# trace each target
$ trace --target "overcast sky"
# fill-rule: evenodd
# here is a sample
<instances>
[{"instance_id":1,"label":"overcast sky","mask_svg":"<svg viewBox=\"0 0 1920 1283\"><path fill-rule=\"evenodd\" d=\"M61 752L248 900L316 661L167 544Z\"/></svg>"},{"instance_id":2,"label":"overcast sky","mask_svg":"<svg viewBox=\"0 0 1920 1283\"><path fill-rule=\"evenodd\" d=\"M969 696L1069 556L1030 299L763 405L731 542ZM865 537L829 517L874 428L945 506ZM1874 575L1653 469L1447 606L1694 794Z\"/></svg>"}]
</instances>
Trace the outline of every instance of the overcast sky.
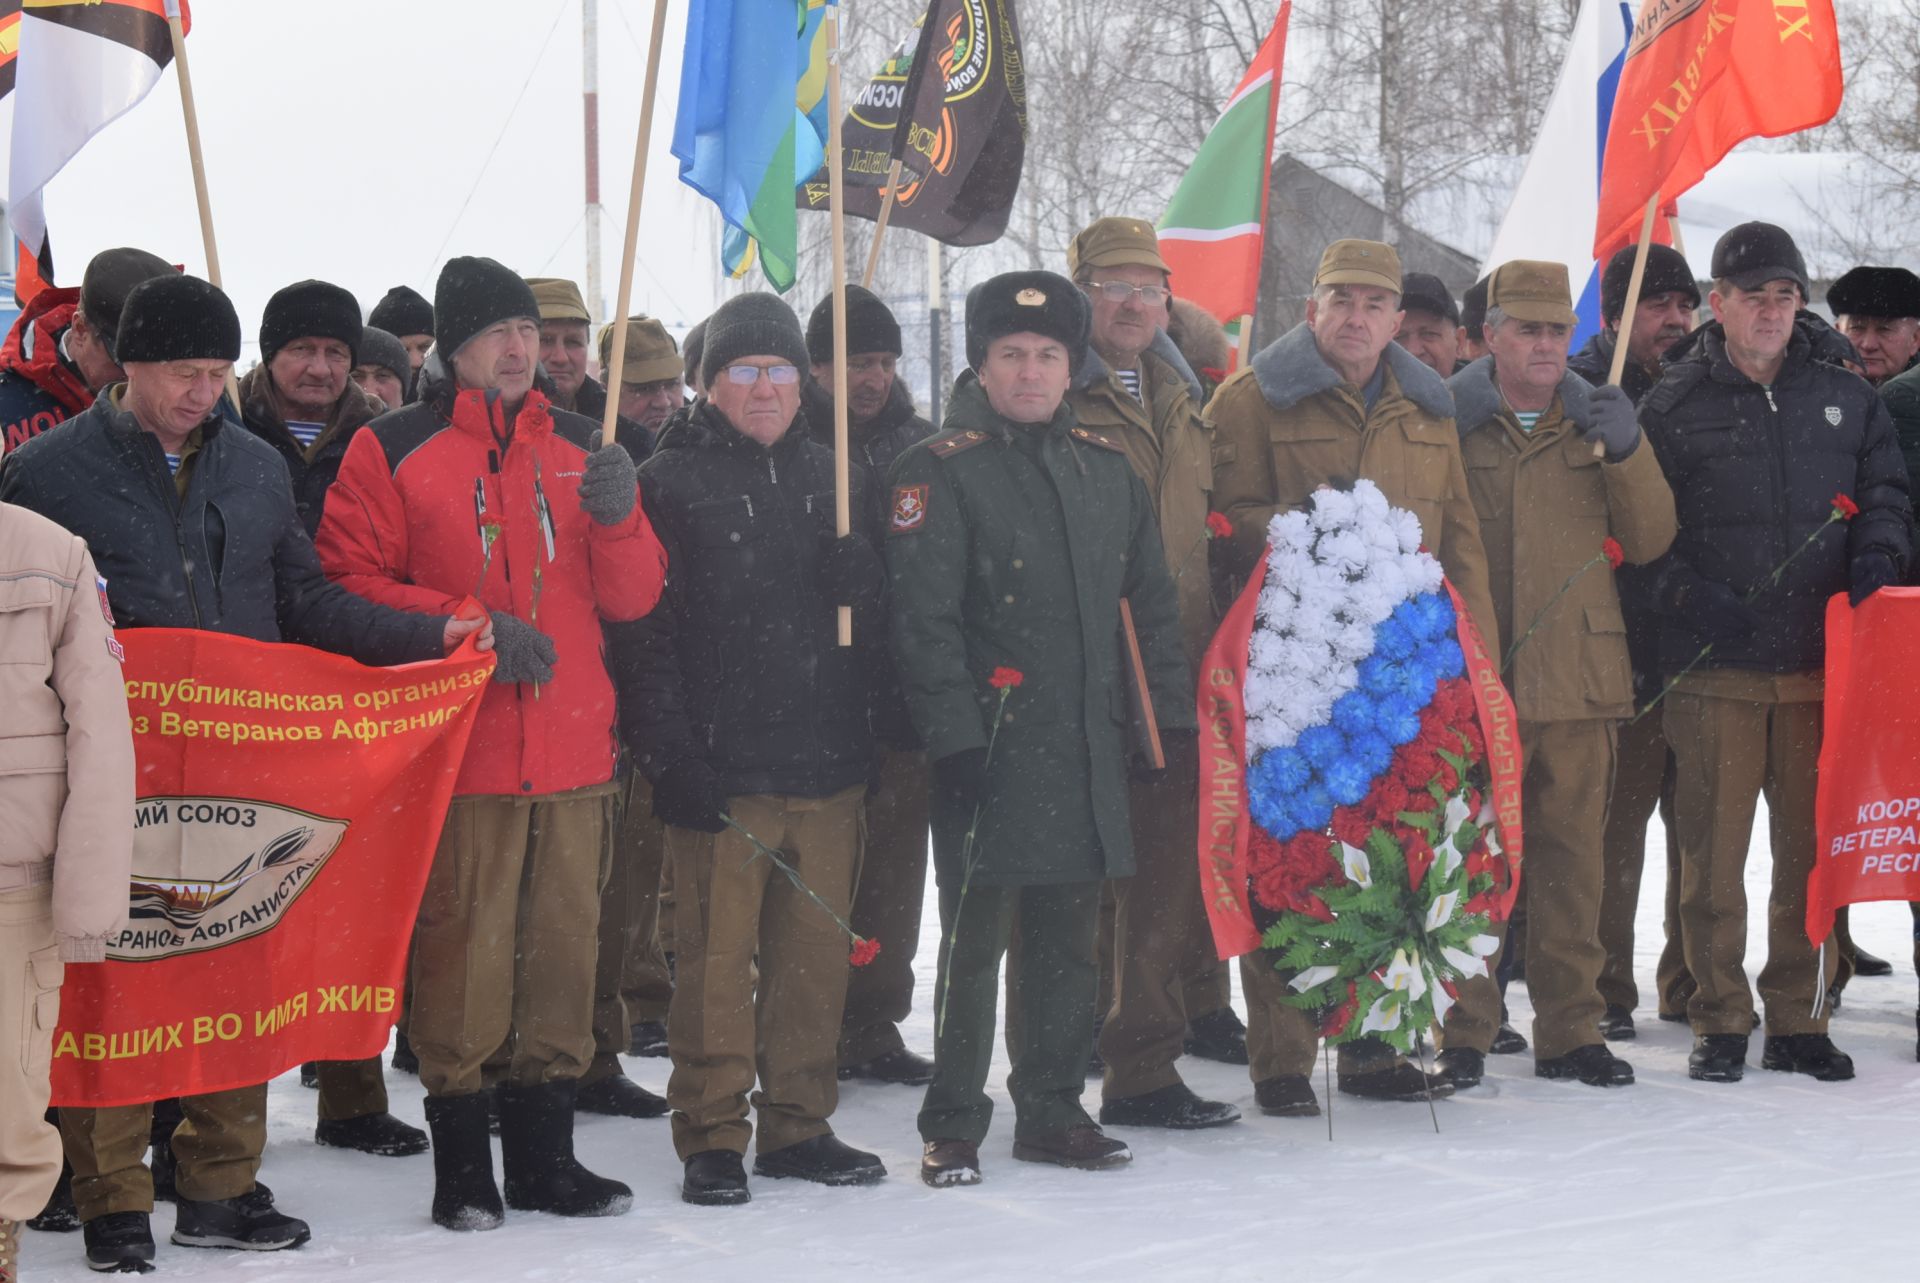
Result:
<instances>
[{"instance_id":1,"label":"overcast sky","mask_svg":"<svg viewBox=\"0 0 1920 1283\"><path fill-rule=\"evenodd\" d=\"M523 274L584 278L581 0L332 0L325 4L256 0L194 0L189 52L223 276L251 343L266 298L280 286L312 276L345 286L368 308L393 284L408 283L429 297L441 263L458 253L493 256ZM97 136L48 188L45 201L60 284L76 284L90 255L111 245L134 244L205 273L178 86L171 68L147 99ZM634 306L680 329L709 312L717 284L711 206L680 184L670 146L686 5L672 3L664 47L634 285ZM614 307L652 0L599 0L603 290L609 314Z\"/></svg>"}]
</instances>

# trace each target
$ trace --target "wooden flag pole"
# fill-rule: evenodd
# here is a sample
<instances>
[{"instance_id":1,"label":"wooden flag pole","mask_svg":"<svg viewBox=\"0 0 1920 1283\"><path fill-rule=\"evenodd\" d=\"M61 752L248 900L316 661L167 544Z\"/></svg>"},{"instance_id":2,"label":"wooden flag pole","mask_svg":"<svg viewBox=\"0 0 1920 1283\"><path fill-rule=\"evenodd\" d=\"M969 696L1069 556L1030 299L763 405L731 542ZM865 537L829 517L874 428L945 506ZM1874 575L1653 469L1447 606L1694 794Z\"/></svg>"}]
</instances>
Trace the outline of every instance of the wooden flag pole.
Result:
<instances>
[{"instance_id":1,"label":"wooden flag pole","mask_svg":"<svg viewBox=\"0 0 1920 1283\"><path fill-rule=\"evenodd\" d=\"M1234 367L1235 371L1246 368L1250 353L1253 322L1253 314L1247 313L1239 318L1236 358Z\"/></svg>"},{"instance_id":2,"label":"wooden flag pole","mask_svg":"<svg viewBox=\"0 0 1920 1283\"><path fill-rule=\"evenodd\" d=\"M627 333L639 222L645 182L661 52L666 20L667 0L654 0L643 92L643 99L631 179L621 266L606 377L606 401L599 441L602 445L615 443L621 381L624 373Z\"/></svg>"},{"instance_id":3,"label":"wooden flag pole","mask_svg":"<svg viewBox=\"0 0 1920 1283\"><path fill-rule=\"evenodd\" d=\"M207 280L218 288L222 282L195 103L192 87L182 19L178 0L165 0L164 10L171 38L172 50L182 102L192 175L194 182L208 273Z\"/></svg>"},{"instance_id":4,"label":"wooden flag pole","mask_svg":"<svg viewBox=\"0 0 1920 1283\"><path fill-rule=\"evenodd\" d=\"M902 161L896 157L891 163L884 198L877 220L861 285L870 290L876 277L881 248L888 225L902 171Z\"/></svg>"},{"instance_id":5,"label":"wooden flag pole","mask_svg":"<svg viewBox=\"0 0 1920 1283\"><path fill-rule=\"evenodd\" d=\"M1648 197L1616 337L1615 347L1607 385L1619 387L1627 358L1630 336L1659 205L1659 194L1657 190ZM1593 447L1593 457L1605 457L1604 443L1596 441Z\"/></svg>"},{"instance_id":6,"label":"wooden flag pole","mask_svg":"<svg viewBox=\"0 0 1920 1283\"><path fill-rule=\"evenodd\" d=\"M849 426L847 350L847 277L843 196L842 151L839 124L843 120L839 3L829 0L825 17L827 39L829 120L833 122L827 141L832 249L832 312L835 481L835 533L842 537L850 533L849 466ZM852 608L842 605L837 610L838 645L852 645ZM876 228L876 254L879 234L885 227Z\"/></svg>"}]
</instances>

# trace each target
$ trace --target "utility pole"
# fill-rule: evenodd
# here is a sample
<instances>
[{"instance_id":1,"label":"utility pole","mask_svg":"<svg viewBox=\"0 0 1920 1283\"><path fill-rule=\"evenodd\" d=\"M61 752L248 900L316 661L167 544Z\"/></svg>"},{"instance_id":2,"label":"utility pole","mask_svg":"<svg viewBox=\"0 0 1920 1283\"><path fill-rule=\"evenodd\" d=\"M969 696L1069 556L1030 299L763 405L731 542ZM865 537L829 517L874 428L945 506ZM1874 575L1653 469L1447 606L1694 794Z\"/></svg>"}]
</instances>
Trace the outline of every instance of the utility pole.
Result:
<instances>
[{"instance_id":1,"label":"utility pole","mask_svg":"<svg viewBox=\"0 0 1920 1283\"><path fill-rule=\"evenodd\" d=\"M603 305L600 224L603 211L599 191L598 72L597 0L582 0L584 136L585 156L585 197L584 228L586 261L584 289L586 307L595 322L606 321Z\"/></svg>"}]
</instances>

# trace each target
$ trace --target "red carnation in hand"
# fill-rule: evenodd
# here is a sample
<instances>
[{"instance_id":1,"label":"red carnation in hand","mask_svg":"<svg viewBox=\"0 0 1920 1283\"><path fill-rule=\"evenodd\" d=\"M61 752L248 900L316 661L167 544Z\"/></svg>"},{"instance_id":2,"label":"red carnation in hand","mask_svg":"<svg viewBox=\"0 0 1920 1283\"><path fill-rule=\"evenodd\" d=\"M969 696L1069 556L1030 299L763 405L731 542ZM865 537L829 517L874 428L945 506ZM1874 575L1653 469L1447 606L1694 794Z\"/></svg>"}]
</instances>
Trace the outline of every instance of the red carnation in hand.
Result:
<instances>
[{"instance_id":1,"label":"red carnation in hand","mask_svg":"<svg viewBox=\"0 0 1920 1283\"><path fill-rule=\"evenodd\" d=\"M877 940L865 938L856 938L849 958L850 964L854 967L864 967L875 959L881 950L881 945Z\"/></svg>"},{"instance_id":2,"label":"red carnation in hand","mask_svg":"<svg viewBox=\"0 0 1920 1283\"><path fill-rule=\"evenodd\" d=\"M994 669L989 679L989 685L996 689L1004 690L1019 687L1023 682L1024 676L1021 670L1005 666L999 666Z\"/></svg>"},{"instance_id":3,"label":"red carnation in hand","mask_svg":"<svg viewBox=\"0 0 1920 1283\"><path fill-rule=\"evenodd\" d=\"M1610 567L1617 570L1621 567L1625 560L1623 547L1617 540L1611 537L1607 537L1602 541L1601 550Z\"/></svg>"},{"instance_id":4,"label":"red carnation in hand","mask_svg":"<svg viewBox=\"0 0 1920 1283\"><path fill-rule=\"evenodd\" d=\"M1222 513L1209 513L1206 519L1206 529L1210 538L1229 538L1232 534L1232 524Z\"/></svg>"},{"instance_id":5,"label":"red carnation in hand","mask_svg":"<svg viewBox=\"0 0 1920 1283\"><path fill-rule=\"evenodd\" d=\"M1859 508L1856 502L1849 496L1844 493L1836 493L1831 502L1832 507L1835 517L1842 520L1850 520L1859 514Z\"/></svg>"}]
</instances>

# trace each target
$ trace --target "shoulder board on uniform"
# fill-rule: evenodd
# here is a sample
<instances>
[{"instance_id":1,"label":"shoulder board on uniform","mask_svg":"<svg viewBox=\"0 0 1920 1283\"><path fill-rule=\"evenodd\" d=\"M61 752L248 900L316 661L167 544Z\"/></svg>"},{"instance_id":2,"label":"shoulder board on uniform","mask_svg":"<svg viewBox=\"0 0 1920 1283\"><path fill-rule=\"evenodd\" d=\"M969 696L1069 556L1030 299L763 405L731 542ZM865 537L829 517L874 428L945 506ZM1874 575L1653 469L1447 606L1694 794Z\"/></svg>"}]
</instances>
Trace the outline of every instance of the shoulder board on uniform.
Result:
<instances>
[{"instance_id":1,"label":"shoulder board on uniform","mask_svg":"<svg viewBox=\"0 0 1920 1283\"><path fill-rule=\"evenodd\" d=\"M1125 447L1110 436L1082 427L1076 426L1070 430L1073 438L1089 445L1101 447L1125 455Z\"/></svg>"},{"instance_id":2,"label":"shoulder board on uniform","mask_svg":"<svg viewBox=\"0 0 1920 1283\"><path fill-rule=\"evenodd\" d=\"M953 431L927 441L927 449L938 458L945 458L985 443L991 438L988 433L975 429Z\"/></svg>"}]
</instances>

